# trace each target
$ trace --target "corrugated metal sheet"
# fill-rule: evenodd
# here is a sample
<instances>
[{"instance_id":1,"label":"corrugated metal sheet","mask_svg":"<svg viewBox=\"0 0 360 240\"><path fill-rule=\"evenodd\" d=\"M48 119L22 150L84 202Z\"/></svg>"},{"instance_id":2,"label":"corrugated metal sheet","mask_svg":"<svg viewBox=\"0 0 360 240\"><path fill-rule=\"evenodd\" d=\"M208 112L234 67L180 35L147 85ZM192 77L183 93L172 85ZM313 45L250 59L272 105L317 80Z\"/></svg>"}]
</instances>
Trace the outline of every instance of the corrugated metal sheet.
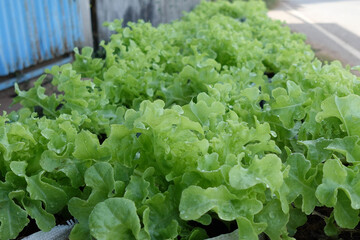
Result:
<instances>
[{"instance_id":1,"label":"corrugated metal sheet","mask_svg":"<svg viewBox=\"0 0 360 240\"><path fill-rule=\"evenodd\" d=\"M14 72L67 53L72 51L75 46L81 45L84 41L84 36L82 26L82 19L80 15L79 5L79 1L73 0L0 0L0 76L4 76Z\"/></svg>"}]
</instances>

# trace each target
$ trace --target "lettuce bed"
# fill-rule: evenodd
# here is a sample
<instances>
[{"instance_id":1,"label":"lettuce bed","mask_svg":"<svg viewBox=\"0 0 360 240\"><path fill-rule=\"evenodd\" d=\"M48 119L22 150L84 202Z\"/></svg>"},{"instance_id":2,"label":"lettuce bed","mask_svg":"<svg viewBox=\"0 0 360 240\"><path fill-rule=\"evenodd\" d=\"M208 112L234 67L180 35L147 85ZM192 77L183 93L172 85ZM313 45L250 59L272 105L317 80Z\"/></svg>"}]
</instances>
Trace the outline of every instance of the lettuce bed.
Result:
<instances>
[{"instance_id":1,"label":"lettuce bed","mask_svg":"<svg viewBox=\"0 0 360 240\"><path fill-rule=\"evenodd\" d=\"M101 43L107 53L104 59L92 58L92 48L84 48L81 53L75 48L75 63L53 68L46 73L52 75L53 95L46 94L42 83L45 76L40 77L30 91L22 91L16 86L17 96L14 102L20 102L24 107L18 111L0 116L0 239L16 238L32 218L40 230L48 231L61 219L78 219L69 239L203 239L220 233L213 233L215 227L222 226L224 233L239 227L240 239L255 240L262 231L271 239L291 239L298 227L307 223L307 215L316 214L323 217L326 224L324 231L328 235L336 235L347 229L355 229L359 222L360 196L360 176L359 172L360 152L360 80L337 62L322 65L301 35L293 34L279 23L269 20L263 3L259 1L238 2L204 2L181 20L154 28L148 22L130 23L128 27L122 29L120 20L108 25L119 33L112 35L110 43Z\"/></svg>"}]
</instances>

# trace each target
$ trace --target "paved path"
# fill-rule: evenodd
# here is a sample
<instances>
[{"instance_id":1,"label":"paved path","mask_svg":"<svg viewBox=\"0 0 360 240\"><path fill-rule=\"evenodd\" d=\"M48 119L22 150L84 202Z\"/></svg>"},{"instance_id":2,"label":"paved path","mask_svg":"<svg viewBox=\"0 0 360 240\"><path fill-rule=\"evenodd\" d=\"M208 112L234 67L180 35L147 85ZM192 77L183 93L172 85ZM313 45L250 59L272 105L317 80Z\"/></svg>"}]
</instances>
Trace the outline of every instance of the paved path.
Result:
<instances>
[{"instance_id":1,"label":"paved path","mask_svg":"<svg viewBox=\"0 0 360 240\"><path fill-rule=\"evenodd\" d=\"M303 33L307 36L307 41L313 47L320 59L327 60L332 60L336 59L342 61L344 65L348 65L353 66L360 65L360 0L282 0L277 7L269 11L268 15L274 19L285 21L293 31Z\"/></svg>"}]
</instances>

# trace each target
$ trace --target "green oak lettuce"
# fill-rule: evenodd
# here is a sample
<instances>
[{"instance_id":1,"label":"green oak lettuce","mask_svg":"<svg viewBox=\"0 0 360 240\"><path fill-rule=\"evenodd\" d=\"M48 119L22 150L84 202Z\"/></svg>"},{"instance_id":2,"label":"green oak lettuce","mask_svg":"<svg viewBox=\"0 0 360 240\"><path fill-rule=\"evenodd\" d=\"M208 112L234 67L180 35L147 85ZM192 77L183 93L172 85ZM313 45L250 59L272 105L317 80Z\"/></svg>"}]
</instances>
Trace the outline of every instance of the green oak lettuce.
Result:
<instances>
[{"instance_id":1,"label":"green oak lettuce","mask_svg":"<svg viewBox=\"0 0 360 240\"><path fill-rule=\"evenodd\" d=\"M323 64L316 58L310 47L304 43L304 36L292 33L278 22L269 20L262 1L227 1L203 2L180 20L155 27L142 21L124 26L117 20L106 25L115 32L109 42L100 44L106 54L103 58L96 58L92 48L75 49L75 62L47 70L51 80L44 88L46 74L39 78L29 91L21 90L17 84L15 103L21 103L23 108L16 112L4 113L0 118L0 239L14 239L32 221L43 231L48 231L61 219L75 218L77 222L70 234L70 239L188 239L205 239L212 236L213 224L221 220L225 226L236 225L240 239L258 239L259 234L264 233L271 239L292 239L296 234L297 228L307 223L306 217L319 209L327 209L325 233L333 236L345 229L353 229L359 224L360 194L359 159L360 115L360 79L336 62ZM225 228L221 233L229 232L230 228Z\"/></svg>"}]
</instances>

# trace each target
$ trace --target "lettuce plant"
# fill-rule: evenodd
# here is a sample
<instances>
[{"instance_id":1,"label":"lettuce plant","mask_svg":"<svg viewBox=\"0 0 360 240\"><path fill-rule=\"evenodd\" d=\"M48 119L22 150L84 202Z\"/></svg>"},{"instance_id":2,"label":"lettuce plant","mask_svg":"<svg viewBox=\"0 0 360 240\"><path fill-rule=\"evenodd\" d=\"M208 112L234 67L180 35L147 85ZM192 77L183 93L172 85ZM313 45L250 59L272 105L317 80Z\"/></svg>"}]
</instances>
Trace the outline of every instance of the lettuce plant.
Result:
<instances>
[{"instance_id":1,"label":"lettuce plant","mask_svg":"<svg viewBox=\"0 0 360 240\"><path fill-rule=\"evenodd\" d=\"M308 216L320 209L327 209L325 233L334 236L344 229L353 229L359 224L360 194L360 145L360 87L360 80L337 62L323 64L315 57L310 47L304 43L304 36L292 33L279 22L269 20L263 3L259 1L203 2L180 20L154 28L149 22L130 23L123 29L121 20L106 24L116 32L108 43L100 43L106 53L104 59L94 57L92 48L75 49L75 62L47 70L52 77L52 93L48 95L42 85L45 75L37 80L34 87L27 91L21 91L17 85L15 102L21 102L23 109L0 116L0 239L16 238L31 218L42 231L49 231L59 219L75 218L78 222L71 232L70 239L204 239L210 236L213 222L223 222L224 234L235 224L239 231L239 239L258 239L259 234L264 233L271 239L292 239L298 227L305 224Z\"/></svg>"}]
</instances>

